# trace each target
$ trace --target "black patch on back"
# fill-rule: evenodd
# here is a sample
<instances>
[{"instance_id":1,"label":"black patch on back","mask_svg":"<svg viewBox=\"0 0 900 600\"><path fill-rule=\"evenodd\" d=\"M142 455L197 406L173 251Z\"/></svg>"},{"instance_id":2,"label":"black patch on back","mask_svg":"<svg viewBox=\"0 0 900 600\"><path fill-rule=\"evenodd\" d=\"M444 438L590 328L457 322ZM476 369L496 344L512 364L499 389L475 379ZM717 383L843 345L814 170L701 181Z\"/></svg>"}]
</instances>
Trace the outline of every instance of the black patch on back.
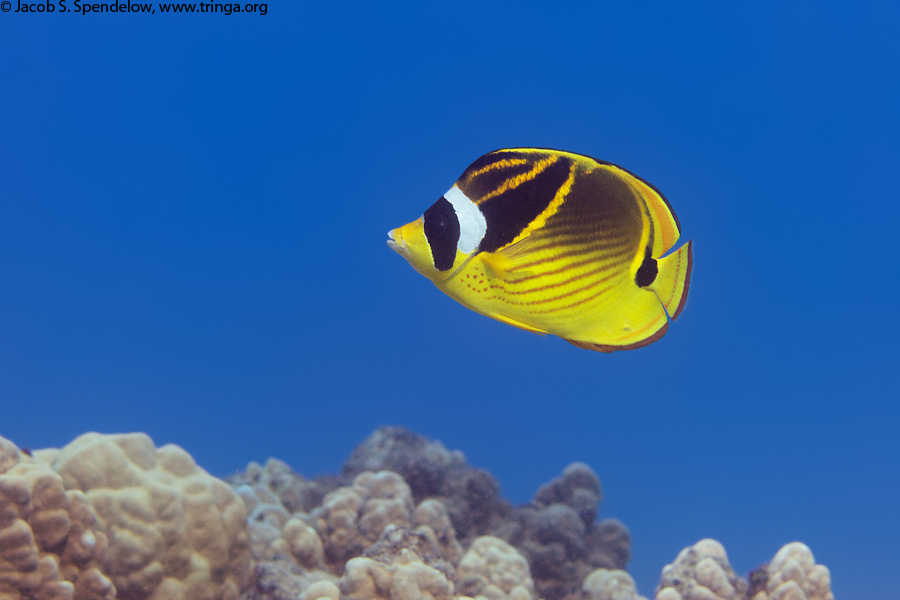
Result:
<instances>
[{"instance_id":1,"label":"black patch on back","mask_svg":"<svg viewBox=\"0 0 900 600\"><path fill-rule=\"evenodd\" d=\"M457 253L457 247L460 234L460 227L456 213L451 203L446 198L442 197L424 212L424 232L430 246L435 268L442 272L448 270L453 266Z\"/></svg>"},{"instance_id":2,"label":"black patch on back","mask_svg":"<svg viewBox=\"0 0 900 600\"><path fill-rule=\"evenodd\" d=\"M511 242L539 215L549 206L559 189L569 177L571 160L560 156L557 161L545 169L534 178L479 205L487 224L486 234L478 247L480 251L493 252ZM507 176L510 171L503 171Z\"/></svg>"},{"instance_id":3,"label":"black patch on back","mask_svg":"<svg viewBox=\"0 0 900 600\"><path fill-rule=\"evenodd\" d=\"M537 155L528 155L512 152L499 152L484 155L470 165L458 180L459 187L468 198L477 203L481 198L500 187L507 179L515 177L531 170L535 161L546 157ZM478 171L494 163L505 160L523 159L527 159L523 164L492 170L473 176Z\"/></svg>"},{"instance_id":4,"label":"black patch on back","mask_svg":"<svg viewBox=\"0 0 900 600\"><path fill-rule=\"evenodd\" d=\"M605 247L610 252L627 254L632 257L641 253L641 240L643 225L640 202L632 188L613 171L598 168L588 172L578 171L564 202L553 216L549 217L541 234L564 245L597 245Z\"/></svg>"},{"instance_id":5,"label":"black patch on back","mask_svg":"<svg viewBox=\"0 0 900 600\"><path fill-rule=\"evenodd\" d=\"M645 287L651 285L656 279L658 272L658 268L657 261L652 257L650 248L648 247L646 251L644 260L637 272L636 271L635 280L639 287Z\"/></svg>"},{"instance_id":6,"label":"black patch on back","mask_svg":"<svg viewBox=\"0 0 900 600\"><path fill-rule=\"evenodd\" d=\"M561 230L557 232L594 230L599 235L607 235L631 233L639 238L642 226L639 202L633 190L627 183L610 171L603 169L597 169L587 173L580 173L575 179L563 205L554 217L548 221L547 228Z\"/></svg>"}]
</instances>

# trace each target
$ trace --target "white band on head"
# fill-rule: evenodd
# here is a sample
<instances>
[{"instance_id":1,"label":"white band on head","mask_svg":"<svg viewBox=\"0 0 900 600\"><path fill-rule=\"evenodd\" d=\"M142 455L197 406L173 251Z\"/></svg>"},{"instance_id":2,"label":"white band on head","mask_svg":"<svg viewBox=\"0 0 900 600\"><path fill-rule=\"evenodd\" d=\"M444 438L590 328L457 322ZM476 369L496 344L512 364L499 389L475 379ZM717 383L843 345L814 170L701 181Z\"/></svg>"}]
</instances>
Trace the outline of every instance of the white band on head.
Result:
<instances>
[{"instance_id":1,"label":"white band on head","mask_svg":"<svg viewBox=\"0 0 900 600\"><path fill-rule=\"evenodd\" d=\"M476 204L469 199L455 184L444 196L452 205L456 213L460 228L460 234L458 244L458 249L465 254L470 254L478 247L486 232L486 221L483 214Z\"/></svg>"}]
</instances>

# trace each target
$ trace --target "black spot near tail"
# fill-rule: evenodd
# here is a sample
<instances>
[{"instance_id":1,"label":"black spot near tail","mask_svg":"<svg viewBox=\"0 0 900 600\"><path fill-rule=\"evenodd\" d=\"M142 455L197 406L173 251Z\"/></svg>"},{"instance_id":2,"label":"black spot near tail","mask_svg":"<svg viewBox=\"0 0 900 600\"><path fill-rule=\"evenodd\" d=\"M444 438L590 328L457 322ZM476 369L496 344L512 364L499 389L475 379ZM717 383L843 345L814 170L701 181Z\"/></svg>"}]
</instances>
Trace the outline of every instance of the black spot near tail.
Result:
<instances>
[{"instance_id":1,"label":"black spot near tail","mask_svg":"<svg viewBox=\"0 0 900 600\"><path fill-rule=\"evenodd\" d=\"M648 247L646 251L644 260L637 272L635 276L635 281L639 287L645 287L651 285L655 280L658 274L658 268L657 261L652 257L650 248Z\"/></svg>"}]
</instances>

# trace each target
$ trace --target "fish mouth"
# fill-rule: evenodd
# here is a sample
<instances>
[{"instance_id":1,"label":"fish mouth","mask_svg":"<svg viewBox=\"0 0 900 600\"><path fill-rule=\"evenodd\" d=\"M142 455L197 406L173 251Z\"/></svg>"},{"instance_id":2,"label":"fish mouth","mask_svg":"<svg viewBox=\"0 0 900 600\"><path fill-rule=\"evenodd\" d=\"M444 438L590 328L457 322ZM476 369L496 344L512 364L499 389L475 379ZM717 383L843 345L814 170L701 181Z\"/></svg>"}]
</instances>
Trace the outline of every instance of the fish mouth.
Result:
<instances>
[{"instance_id":1,"label":"fish mouth","mask_svg":"<svg viewBox=\"0 0 900 600\"><path fill-rule=\"evenodd\" d=\"M387 245L395 251L405 256L407 249L407 242L403 237L399 227L388 232L388 236Z\"/></svg>"}]
</instances>

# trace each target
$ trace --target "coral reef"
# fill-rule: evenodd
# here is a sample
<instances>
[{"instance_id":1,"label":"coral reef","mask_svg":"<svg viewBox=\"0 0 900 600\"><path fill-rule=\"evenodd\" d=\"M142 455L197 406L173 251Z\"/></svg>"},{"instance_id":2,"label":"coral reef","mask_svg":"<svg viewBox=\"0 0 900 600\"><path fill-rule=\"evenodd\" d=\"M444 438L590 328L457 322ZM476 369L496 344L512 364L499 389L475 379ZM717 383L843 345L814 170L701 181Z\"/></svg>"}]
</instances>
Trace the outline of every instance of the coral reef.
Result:
<instances>
[{"instance_id":1,"label":"coral reef","mask_svg":"<svg viewBox=\"0 0 900 600\"><path fill-rule=\"evenodd\" d=\"M310 482L292 471L284 462L271 459L264 466L250 462L246 471L231 478L231 484L244 502L248 511L247 522L251 551L256 564L256 586L245 596L245 600L294 600L298 598L338 598L337 577L325 567L324 543L316 530L307 523L303 509L312 510L326 494L318 483ZM288 506L299 510L292 513Z\"/></svg>"},{"instance_id":2,"label":"coral reef","mask_svg":"<svg viewBox=\"0 0 900 600\"><path fill-rule=\"evenodd\" d=\"M540 487L531 503L515 508L499 496L499 485L488 472L470 467L462 453L398 427L379 429L354 451L340 475L307 479L276 459L252 464L225 482L206 474L181 447L169 445L157 448L145 434L106 435L87 433L60 449L39 450L30 455L0 436L0 600L559 600L645 600L624 568L630 557L629 531L615 519L597 519L603 495L598 476L584 463L571 463L558 477ZM722 544L707 538L680 552L673 563L664 567L654 600L833 600L828 569L816 563L809 548L796 542L783 547L770 562L752 573L749 582L733 572Z\"/></svg>"},{"instance_id":3,"label":"coral reef","mask_svg":"<svg viewBox=\"0 0 900 600\"><path fill-rule=\"evenodd\" d=\"M487 598L499 600L534 600L536 596L527 561L516 549L503 540L490 536L482 536L475 540L460 562L457 569L461 582L460 586L462 593L478 598Z\"/></svg>"},{"instance_id":4,"label":"coral reef","mask_svg":"<svg viewBox=\"0 0 900 600\"><path fill-rule=\"evenodd\" d=\"M377 542L367 549L364 556L349 559L339 585L342 597L348 600L450 600L456 598L453 567L443 559L440 550L426 534L389 524L385 529Z\"/></svg>"},{"instance_id":5,"label":"coral reef","mask_svg":"<svg viewBox=\"0 0 900 600\"><path fill-rule=\"evenodd\" d=\"M623 569L630 557L630 535L626 527L616 520L596 521L602 494L599 479L587 465L575 463L565 468L561 476L540 487L532 503L515 510L514 518L500 534L522 551L529 560L539 595L547 600L573 600L579 597L581 581L596 568Z\"/></svg>"},{"instance_id":6,"label":"coral reef","mask_svg":"<svg viewBox=\"0 0 900 600\"><path fill-rule=\"evenodd\" d=\"M719 542L711 539L704 539L680 552L674 563L663 568L660 584L656 591L655 600L834 600L830 585L830 573L826 567L816 564L809 548L802 543L794 542L786 545L779 550L771 562L751 573L749 583L735 574L728 561L725 550Z\"/></svg>"},{"instance_id":7,"label":"coral reef","mask_svg":"<svg viewBox=\"0 0 900 600\"><path fill-rule=\"evenodd\" d=\"M444 504L436 500L428 499L422 501L416 508L413 514L413 521L417 531L425 535L440 549L442 557L454 565L458 563L463 553L463 548L458 539L450 521L449 515Z\"/></svg>"},{"instance_id":8,"label":"coral reef","mask_svg":"<svg viewBox=\"0 0 900 600\"><path fill-rule=\"evenodd\" d=\"M344 486L330 492L324 497L322 503L310 513L309 518L323 540L326 558L334 570L340 570L349 559L361 555L366 548L375 542L389 524L406 527L411 524L413 505L410 488L399 474L389 471L380 471L376 473L364 472L356 476L350 486Z\"/></svg>"},{"instance_id":9,"label":"coral reef","mask_svg":"<svg viewBox=\"0 0 900 600\"><path fill-rule=\"evenodd\" d=\"M365 471L389 470L399 474L409 485L416 503L428 498L442 502L446 507L456 534L464 543L496 528L499 520L512 518L512 506L499 496L499 484L487 471L470 467L461 451L449 451L438 441L433 441L401 427L381 427L355 449L342 468L344 478L351 478Z\"/></svg>"},{"instance_id":10,"label":"coral reef","mask_svg":"<svg viewBox=\"0 0 900 600\"><path fill-rule=\"evenodd\" d=\"M101 570L109 558L107 535L102 531L96 514L81 491L64 489L61 476L48 467L23 453L7 440L0 438L0 598L48 600L65 599L115 599L115 592L111 581Z\"/></svg>"},{"instance_id":11,"label":"coral reef","mask_svg":"<svg viewBox=\"0 0 900 600\"><path fill-rule=\"evenodd\" d=\"M582 579L596 568L622 569L630 558L630 535L626 527L616 520L596 521L602 496L599 478L586 464L576 462L566 467L560 476L540 487L532 503L515 509L499 496L499 486L494 478L485 471L470 467L461 451L447 451L442 444L399 427L384 427L375 432L354 450L343 469L344 478L369 470L382 469L399 473L408 484L416 503L428 499L439 502L446 507L454 531L464 545L471 544L477 536L489 535L506 540L524 554L529 561L537 595L546 600L573 600L579 596Z\"/></svg>"},{"instance_id":12,"label":"coral reef","mask_svg":"<svg viewBox=\"0 0 900 600\"><path fill-rule=\"evenodd\" d=\"M748 590L748 583L735 574L729 563L724 547L717 540L705 539L681 551L673 563L663 568L660 584L656 593L656 600L678 600L685 599L708 600L734 600L738 598L745 598Z\"/></svg>"},{"instance_id":13,"label":"coral reef","mask_svg":"<svg viewBox=\"0 0 900 600\"><path fill-rule=\"evenodd\" d=\"M833 594L831 590L830 573L827 567L816 564L811 550L803 543L793 542L781 548L770 563L760 570L764 577L754 577L751 573L751 581L761 590L750 596L753 600L833 600Z\"/></svg>"},{"instance_id":14,"label":"coral reef","mask_svg":"<svg viewBox=\"0 0 900 600\"><path fill-rule=\"evenodd\" d=\"M581 600L647 600L638 594L634 580L628 573L622 570L611 570L600 568L591 573L583 580Z\"/></svg>"},{"instance_id":15,"label":"coral reef","mask_svg":"<svg viewBox=\"0 0 900 600\"><path fill-rule=\"evenodd\" d=\"M272 504L278 502L290 513L297 512L308 512L320 504L325 494L339 486L339 480L334 477L326 477L309 480L292 470L290 466L278 459L269 458L264 465L251 461L244 471L231 476L228 480L232 486L239 489L248 488L263 501Z\"/></svg>"},{"instance_id":16,"label":"coral reef","mask_svg":"<svg viewBox=\"0 0 900 600\"><path fill-rule=\"evenodd\" d=\"M132 598L136 600L171 600L183 598L237 600L252 584L252 569L244 503L226 483L205 473L184 450L170 444L157 449L145 434L103 435L89 432L61 449L38 451L30 458L3 439L1 464L6 467L0 475L0 542L3 558L0 562L0 593L4 598L89 599Z\"/></svg>"}]
</instances>

